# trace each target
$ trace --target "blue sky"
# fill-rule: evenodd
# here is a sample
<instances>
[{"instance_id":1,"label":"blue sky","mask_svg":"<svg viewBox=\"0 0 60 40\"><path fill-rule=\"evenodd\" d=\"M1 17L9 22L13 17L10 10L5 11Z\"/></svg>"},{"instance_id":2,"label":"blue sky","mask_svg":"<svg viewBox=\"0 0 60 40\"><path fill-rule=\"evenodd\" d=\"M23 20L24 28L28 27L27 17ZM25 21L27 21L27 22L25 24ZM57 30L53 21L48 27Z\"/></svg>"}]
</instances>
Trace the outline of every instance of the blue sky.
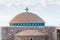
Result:
<instances>
[{"instance_id":1,"label":"blue sky","mask_svg":"<svg viewBox=\"0 0 60 40\"><path fill-rule=\"evenodd\" d=\"M25 8L28 7L29 8L29 12L32 12L36 14L41 17L41 18L45 20L46 24L46 25L51 26L60 26L60 0L0 0L0 26L8 26L9 24L9 22L13 17L22 12L25 12Z\"/></svg>"}]
</instances>

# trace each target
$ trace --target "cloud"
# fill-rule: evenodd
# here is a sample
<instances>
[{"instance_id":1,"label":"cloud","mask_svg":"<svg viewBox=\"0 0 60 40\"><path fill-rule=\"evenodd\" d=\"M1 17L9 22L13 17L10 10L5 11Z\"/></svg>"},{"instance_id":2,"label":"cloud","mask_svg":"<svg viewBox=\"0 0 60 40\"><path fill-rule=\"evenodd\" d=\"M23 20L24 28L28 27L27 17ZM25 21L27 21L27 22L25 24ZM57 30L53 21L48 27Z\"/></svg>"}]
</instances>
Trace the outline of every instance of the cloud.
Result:
<instances>
[{"instance_id":1,"label":"cloud","mask_svg":"<svg viewBox=\"0 0 60 40\"><path fill-rule=\"evenodd\" d=\"M60 0L48 0L48 3L51 4L60 5Z\"/></svg>"},{"instance_id":2,"label":"cloud","mask_svg":"<svg viewBox=\"0 0 60 40\"><path fill-rule=\"evenodd\" d=\"M60 5L60 0L0 0L0 4L3 4L9 7L14 6L12 5L16 6L23 5L29 6L30 5L35 5L39 4L41 6L46 6L48 4L55 4Z\"/></svg>"}]
</instances>

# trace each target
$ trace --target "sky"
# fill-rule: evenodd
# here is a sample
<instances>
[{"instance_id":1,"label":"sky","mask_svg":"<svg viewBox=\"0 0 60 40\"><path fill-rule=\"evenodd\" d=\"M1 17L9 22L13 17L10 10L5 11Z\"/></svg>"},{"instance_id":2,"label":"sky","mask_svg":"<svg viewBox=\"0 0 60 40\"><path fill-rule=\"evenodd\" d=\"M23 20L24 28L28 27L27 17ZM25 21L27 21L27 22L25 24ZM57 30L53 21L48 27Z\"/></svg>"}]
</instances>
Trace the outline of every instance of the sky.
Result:
<instances>
[{"instance_id":1,"label":"sky","mask_svg":"<svg viewBox=\"0 0 60 40\"><path fill-rule=\"evenodd\" d=\"M35 14L39 16L46 22L45 25L48 26L60 26L60 0L0 0L0 27L5 26L9 26L9 22L13 17L22 12L25 12L25 8L28 7L29 8L29 12L35 13Z\"/></svg>"}]
</instances>

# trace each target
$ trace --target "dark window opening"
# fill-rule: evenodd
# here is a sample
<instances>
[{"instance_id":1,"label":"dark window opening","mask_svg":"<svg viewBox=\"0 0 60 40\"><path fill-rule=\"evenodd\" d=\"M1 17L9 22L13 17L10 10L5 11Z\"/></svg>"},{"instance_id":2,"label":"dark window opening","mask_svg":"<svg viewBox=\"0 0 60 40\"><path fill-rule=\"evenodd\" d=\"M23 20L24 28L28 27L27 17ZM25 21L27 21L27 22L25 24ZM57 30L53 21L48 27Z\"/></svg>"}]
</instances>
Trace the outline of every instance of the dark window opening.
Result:
<instances>
[{"instance_id":1,"label":"dark window opening","mask_svg":"<svg viewBox=\"0 0 60 40\"><path fill-rule=\"evenodd\" d=\"M32 40L32 39L33 38L29 39Z\"/></svg>"},{"instance_id":2,"label":"dark window opening","mask_svg":"<svg viewBox=\"0 0 60 40\"><path fill-rule=\"evenodd\" d=\"M60 33L60 30L57 30L58 33Z\"/></svg>"},{"instance_id":3,"label":"dark window opening","mask_svg":"<svg viewBox=\"0 0 60 40\"><path fill-rule=\"evenodd\" d=\"M60 40L60 30L57 30L57 40Z\"/></svg>"}]
</instances>

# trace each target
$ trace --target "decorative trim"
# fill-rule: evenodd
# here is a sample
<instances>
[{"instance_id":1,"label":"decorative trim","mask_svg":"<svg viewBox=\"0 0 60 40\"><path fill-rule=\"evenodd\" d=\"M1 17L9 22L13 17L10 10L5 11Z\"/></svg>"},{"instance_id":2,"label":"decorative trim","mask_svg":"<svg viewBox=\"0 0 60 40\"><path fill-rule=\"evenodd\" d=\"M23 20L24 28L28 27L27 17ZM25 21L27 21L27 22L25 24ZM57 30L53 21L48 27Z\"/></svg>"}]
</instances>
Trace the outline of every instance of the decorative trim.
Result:
<instances>
[{"instance_id":1,"label":"decorative trim","mask_svg":"<svg viewBox=\"0 0 60 40\"><path fill-rule=\"evenodd\" d=\"M10 23L10 26L44 26L44 23Z\"/></svg>"}]
</instances>

